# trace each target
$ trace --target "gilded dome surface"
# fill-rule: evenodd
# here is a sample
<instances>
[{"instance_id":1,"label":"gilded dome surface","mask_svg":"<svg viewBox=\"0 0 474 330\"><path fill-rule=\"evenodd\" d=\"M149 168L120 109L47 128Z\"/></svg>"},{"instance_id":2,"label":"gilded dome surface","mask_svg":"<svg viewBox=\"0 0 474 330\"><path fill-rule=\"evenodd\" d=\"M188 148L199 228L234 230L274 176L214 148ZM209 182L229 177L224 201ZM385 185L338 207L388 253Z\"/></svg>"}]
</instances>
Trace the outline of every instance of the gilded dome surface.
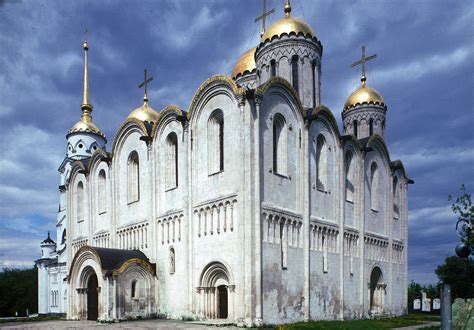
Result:
<instances>
[{"instance_id":1,"label":"gilded dome surface","mask_svg":"<svg viewBox=\"0 0 474 330\"><path fill-rule=\"evenodd\" d=\"M232 71L232 77L235 78L239 75L242 75L248 72L249 73L256 69L255 56L256 47L252 48L247 51L239 58Z\"/></svg>"},{"instance_id":2,"label":"gilded dome surface","mask_svg":"<svg viewBox=\"0 0 474 330\"><path fill-rule=\"evenodd\" d=\"M143 122L152 122L156 123L158 119L159 115L155 110L148 105L148 102L145 98L144 104L140 107L132 111L127 118L128 119L136 119Z\"/></svg>"},{"instance_id":3,"label":"gilded dome surface","mask_svg":"<svg viewBox=\"0 0 474 330\"><path fill-rule=\"evenodd\" d=\"M85 132L94 133L103 137L105 137L105 136L96 125L92 122L91 117L87 115L83 115L79 121L77 122L68 130L68 134L79 132Z\"/></svg>"},{"instance_id":4,"label":"gilded dome surface","mask_svg":"<svg viewBox=\"0 0 474 330\"><path fill-rule=\"evenodd\" d=\"M296 34L311 35L309 36L313 37L317 36L309 24L303 20L290 16L288 16L273 23L265 32L261 38L261 43L267 40L271 40L275 36L280 36L285 33L289 34L292 32Z\"/></svg>"},{"instance_id":5,"label":"gilded dome surface","mask_svg":"<svg viewBox=\"0 0 474 330\"><path fill-rule=\"evenodd\" d=\"M344 110L346 110L357 105L368 104L374 104L384 106L384 100L381 94L376 90L366 86L367 85L363 84L359 88L350 95L347 99L344 106Z\"/></svg>"}]
</instances>

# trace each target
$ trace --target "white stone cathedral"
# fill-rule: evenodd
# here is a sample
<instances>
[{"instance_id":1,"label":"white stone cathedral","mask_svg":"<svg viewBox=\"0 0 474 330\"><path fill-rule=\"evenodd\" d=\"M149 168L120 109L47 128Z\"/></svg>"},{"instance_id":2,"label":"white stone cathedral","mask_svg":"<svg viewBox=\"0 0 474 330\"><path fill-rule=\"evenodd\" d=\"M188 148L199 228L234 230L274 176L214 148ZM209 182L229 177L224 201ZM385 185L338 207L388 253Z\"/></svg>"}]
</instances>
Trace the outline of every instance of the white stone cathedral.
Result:
<instances>
[{"instance_id":1,"label":"white stone cathedral","mask_svg":"<svg viewBox=\"0 0 474 330\"><path fill-rule=\"evenodd\" d=\"M308 23L292 16L290 2L285 1L285 17L272 24L261 36L260 43L239 58L231 77L223 75L211 77L198 88L186 112L173 104L157 112L150 106L145 92L143 105L130 113L118 130L109 148L104 135L91 119L92 107L89 98L87 59L88 44L84 42L85 60L82 118L67 132L67 154L59 169L61 180L56 243L49 237L41 243L43 257L36 262L39 272L39 313L65 313L68 319L118 320L139 317L160 317L202 320L221 319L240 325L270 324L323 319L346 319L405 314L407 305L407 184L411 183L401 162L391 160L384 139L387 107L380 93L367 86L364 69L360 87L349 96L342 110L343 128L341 133L332 112L320 102L322 44Z\"/></svg>"}]
</instances>

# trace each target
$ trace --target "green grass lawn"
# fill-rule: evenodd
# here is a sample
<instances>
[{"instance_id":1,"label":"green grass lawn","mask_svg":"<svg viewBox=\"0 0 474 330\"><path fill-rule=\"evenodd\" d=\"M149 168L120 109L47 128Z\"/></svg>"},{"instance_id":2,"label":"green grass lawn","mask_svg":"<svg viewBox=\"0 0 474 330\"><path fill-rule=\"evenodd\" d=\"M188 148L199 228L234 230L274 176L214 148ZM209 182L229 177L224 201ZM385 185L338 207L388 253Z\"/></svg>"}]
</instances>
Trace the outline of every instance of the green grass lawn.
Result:
<instances>
[{"instance_id":1,"label":"green grass lawn","mask_svg":"<svg viewBox=\"0 0 474 330\"><path fill-rule=\"evenodd\" d=\"M404 316L391 318L380 320L358 320L336 321L317 321L296 323L276 326L276 329L329 329L327 330L336 329L353 329L357 330L374 329L387 329L421 324L425 321L440 321L440 317L435 315L427 315L419 313L415 313Z\"/></svg>"}]
</instances>

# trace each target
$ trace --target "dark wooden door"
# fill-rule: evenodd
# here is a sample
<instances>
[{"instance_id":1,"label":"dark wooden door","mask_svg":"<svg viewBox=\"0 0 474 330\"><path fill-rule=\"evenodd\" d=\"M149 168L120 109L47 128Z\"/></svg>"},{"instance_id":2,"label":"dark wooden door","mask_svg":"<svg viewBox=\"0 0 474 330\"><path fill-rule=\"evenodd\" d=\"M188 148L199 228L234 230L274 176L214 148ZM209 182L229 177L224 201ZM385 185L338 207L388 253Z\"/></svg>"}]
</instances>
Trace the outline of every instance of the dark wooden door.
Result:
<instances>
[{"instance_id":1,"label":"dark wooden door","mask_svg":"<svg viewBox=\"0 0 474 330\"><path fill-rule=\"evenodd\" d=\"M91 275L91 276L88 281L87 290L87 319L90 320L97 320L98 318L98 282L96 274Z\"/></svg>"},{"instance_id":2,"label":"dark wooden door","mask_svg":"<svg viewBox=\"0 0 474 330\"><path fill-rule=\"evenodd\" d=\"M228 316L228 295L226 286L222 285L218 287L218 296L219 308L218 306L219 314L219 318L227 318Z\"/></svg>"}]
</instances>

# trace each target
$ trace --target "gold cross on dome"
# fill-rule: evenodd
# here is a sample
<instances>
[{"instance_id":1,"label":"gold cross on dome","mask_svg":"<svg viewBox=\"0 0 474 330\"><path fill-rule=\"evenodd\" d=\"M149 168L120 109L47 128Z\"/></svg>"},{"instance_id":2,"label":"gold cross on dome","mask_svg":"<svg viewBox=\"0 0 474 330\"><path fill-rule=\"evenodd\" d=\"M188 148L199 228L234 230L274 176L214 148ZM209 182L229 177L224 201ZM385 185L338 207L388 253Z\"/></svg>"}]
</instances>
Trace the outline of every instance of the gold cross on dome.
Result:
<instances>
[{"instance_id":1,"label":"gold cross on dome","mask_svg":"<svg viewBox=\"0 0 474 330\"><path fill-rule=\"evenodd\" d=\"M375 54L374 54L368 57L365 57L365 51L366 47L364 46L362 46L362 56L361 60L355 62L350 66L353 67L354 67L360 64L362 65L362 72L361 80L364 85L366 80L365 69L365 63L370 60L374 59L378 56Z\"/></svg>"},{"instance_id":2,"label":"gold cross on dome","mask_svg":"<svg viewBox=\"0 0 474 330\"><path fill-rule=\"evenodd\" d=\"M273 8L269 11L267 13L266 8L266 0L263 0L263 14L255 19L255 23L256 23L260 20L262 20L262 28L261 37L264 34L266 27L265 28L266 17L275 12L275 9Z\"/></svg>"},{"instance_id":3,"label":"gold cross on dome","mask_svg":"<svg viewBox=\"0 0 474 330\"><path fill-rule=\"evenodd\" d=\"M144 69L144 81L137 87L140 88L144 87L144 100L147 100L147 84L153 80L153 77L151 77L147 79L147 71L148 70Z\"/></svg>"}]
</instances>

